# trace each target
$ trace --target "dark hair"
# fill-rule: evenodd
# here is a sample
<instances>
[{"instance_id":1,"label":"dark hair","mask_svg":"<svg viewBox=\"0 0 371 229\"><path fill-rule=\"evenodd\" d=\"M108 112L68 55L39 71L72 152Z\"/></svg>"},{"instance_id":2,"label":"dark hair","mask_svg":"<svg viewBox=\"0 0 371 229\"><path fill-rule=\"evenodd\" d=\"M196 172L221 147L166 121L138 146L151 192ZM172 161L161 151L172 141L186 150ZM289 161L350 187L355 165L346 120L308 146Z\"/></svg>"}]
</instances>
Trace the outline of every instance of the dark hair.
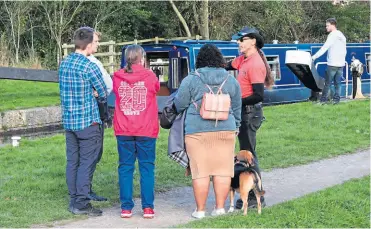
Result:
<instances>
[{"instance_id":1,"label":"dark hair","mask_svg":"<svg viewBox=\"0 0 371 229\"><path fill-rule=\"evenodd\" d=\"M262 49L264 46L264 38L259 34L253 33L251 33L246 35L243 37L247 37L252 38L256 40L256 46L258 49Z\"/></svg>"},{"instance_id":2,"label":"dark hair","mask_svg":"<svg viewBox=\"0 0 371 229\"><path fill-rule=\"evenodd\" d=\"M136 64L140 63L140 62L145 55L146 54L143 48L139 45L129 45L125 50L125 57L126 65L125 72L131 73L133 72L132 68L132 64Z\"/></svg>"},{"instance_id":3,"label":"dark hair","mask_svg":"<svg viewBox=\"0 0 371 229\"><path fill-rule=\"evenodd\" d=\"M328 18L326 21L326 23L330 23L332 25L336 26L337 24L337 22L335 18Z\"/></svg>"},{"instance_id":4,"label":"dark hair","mask_svg":"<svg viewBox=\"0 0 371 229\"><path fill-rule=\"evenodd\" d=\"M252 38L256 40L256 47L258 52L264 63L266 70L266 75L265 79L264 84L267 88L271 88L273 86L274 82L274 80L272 76L270 67L266 58L264 54L261 50L264 46L264 39L261 35L260 33L250 33L246 35L243 37L247 37Z\"/></svg>"},{"instance_id":5,"label":"dark hair","mask_svg":"<svg viewBox=\"0 0 371 229\"><path fill-rule=\"evenodd\" d=\"M266 75L264 83L265 86L270 89L273 85L274 84L274 80L272 76L270 67L264 54L261 50L262 49L258 49L258 52L262 59L266 68Z\"/></svg>"},{"instance_id":6,"label":"dark hair","mask_svg":"<svg viewBox=\"0 0 371 229\"><path fill-rule=\"evenodd\" d=\"M73 38L75 46L75 49L79 49L84 50L86 49L87 45L93 42L94 33L95 33L94 29L93 29L89 27L81 27L74 32L74 38Z\"/></svg>"},{"instance_id":7,"label":"dark hair","mask_svg":"<svg viewBox=\"0 0 371 229\"><path fill-rule=\"evenodd\" d=\"M201 47L201 48L197 56L196 64L196 68L209 67L224 68L226 64L222 54L218 48L215 45L211 44L206 44Z\"/></svg>"}]
</instances>

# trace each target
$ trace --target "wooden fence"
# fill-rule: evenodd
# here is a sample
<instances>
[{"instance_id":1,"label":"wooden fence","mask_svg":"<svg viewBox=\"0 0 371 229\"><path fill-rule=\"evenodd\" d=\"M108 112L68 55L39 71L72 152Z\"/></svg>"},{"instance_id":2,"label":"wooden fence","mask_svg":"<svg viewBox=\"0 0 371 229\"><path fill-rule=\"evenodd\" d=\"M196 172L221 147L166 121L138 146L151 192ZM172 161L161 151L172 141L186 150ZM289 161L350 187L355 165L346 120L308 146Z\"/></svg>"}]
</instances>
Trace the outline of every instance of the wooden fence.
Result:
<instances>
[{"instance_id":1,"label":"wooden fence","mask_svg":"<svg viewBox=\"0 0 371 229\"><path fill-rule=\"evenodd\" d=\"M100 57L101 60L104 66L104 67L108 67L108 70L111 75L114 71L119 68L120 64L120 61L116 58L121 56L121 47L125 45L135 44L152 43L158 44L161 42L165 42L173 40L183 40L194 39L198 40L202 39L202 37L198 35L197 35L193 37L183 37L167 38L169 39L156 37L155 38L139 40L135 39L134 41L120 42L116 43L116 42L111 40L107 42L99 42L100 50L102 50L106 52L95 53L94 56L96 57ZM64 51L63 52L63 58L67 56L74 48L74 44L63 44L62 47ZM108 57L108 61L102 61L105 57ZM118 52L116 52L117 48L118 46L119 48ZM107 49L108 46L108 51Z\"/></svg>"}]
</instances>

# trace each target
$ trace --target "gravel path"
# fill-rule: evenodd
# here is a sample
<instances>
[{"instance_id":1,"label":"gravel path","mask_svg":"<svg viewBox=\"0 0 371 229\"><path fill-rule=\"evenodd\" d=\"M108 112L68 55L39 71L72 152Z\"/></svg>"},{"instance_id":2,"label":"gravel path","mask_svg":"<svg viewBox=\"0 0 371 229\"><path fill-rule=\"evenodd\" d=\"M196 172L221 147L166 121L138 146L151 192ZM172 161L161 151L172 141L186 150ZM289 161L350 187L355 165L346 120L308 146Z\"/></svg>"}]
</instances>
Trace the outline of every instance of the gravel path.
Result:
<instances>
[{"instance_id":1,"label":"gravel path","mask_svg":"<svg viewBox=\"0 0 371 229\"><path fill-rule=\"evenodd\" d=\"M353 178L359 178L370 174L370 150L365 150L353 154L349 154L323 160L305 165L292 167L281 169L274 169L268 172L262 172L263 184L266 191L265 199L268 207L286 201L342 183ZM142 218L140 206L140 199L135 200L135 207L133 210L133 217L129 219L120 219L120 205L110 208L104 209L104 214L100 217L91 217L83 220L73 221L61 221L53 223L55 227L72 228L108 228L139 227L143 228L152 227L171 227L180 224L186 223L192 220L191 214L195 207L193 192L191 187L174 188L167 192L156 194L155 207L156 217L150 220L146 220ZM207 205L209 214L213 208L214 196L211 188ZM227 202L226 210L229 206L229 202Z\"/></svg>"}]
</instances>

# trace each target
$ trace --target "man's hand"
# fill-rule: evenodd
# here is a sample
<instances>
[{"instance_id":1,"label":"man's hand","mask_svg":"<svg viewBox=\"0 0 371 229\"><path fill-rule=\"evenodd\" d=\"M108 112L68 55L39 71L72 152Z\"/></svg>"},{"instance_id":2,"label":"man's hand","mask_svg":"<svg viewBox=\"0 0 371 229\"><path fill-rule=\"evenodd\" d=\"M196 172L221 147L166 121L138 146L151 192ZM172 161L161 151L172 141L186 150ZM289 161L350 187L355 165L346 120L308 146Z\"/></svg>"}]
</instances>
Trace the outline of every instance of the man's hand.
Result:
<instances>
[{"instance_id":1,"label":"man's hand","mask_svg":"<svg viewBox=\"0 0 371 229\"><path fill-rule=\"evenodd\" d=\"M316 58L315 56L312 56L312 60L313 62L317 59Z\"/></svg>"},{"instance_id":2,"label":"man's hand","mask_svg":"<svg viewBox=\"0 0 371 229\"><path fill-rule=\"evenodd\" d=\"M95 90L93 90L93 94L95 98L96 97L97 99L98 95L98 92Z\"/></svg>"}]
</instances>

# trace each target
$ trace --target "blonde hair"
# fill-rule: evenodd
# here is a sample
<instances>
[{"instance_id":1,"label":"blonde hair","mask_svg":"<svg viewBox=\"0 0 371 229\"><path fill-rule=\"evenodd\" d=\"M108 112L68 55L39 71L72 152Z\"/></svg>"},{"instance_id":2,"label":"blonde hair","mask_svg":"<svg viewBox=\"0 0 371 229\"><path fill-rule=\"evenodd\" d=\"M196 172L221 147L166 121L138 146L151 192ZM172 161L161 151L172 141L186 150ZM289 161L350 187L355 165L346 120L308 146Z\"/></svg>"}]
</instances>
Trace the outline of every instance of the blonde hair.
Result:
<instances>
[{"instance_id":1,"label":"blonde hair","mask_svg":"<svg viewBox=\"0 0 371 229\"><path fill-rule=\"evenodd\" d=\"M133 72L132 68L132 64L138 64L145 56L145 52L143 48L141 46L137 45L129 45L125 50L125 57L126 65L125 72L131 73Z\"/></svg>"}]
</instances>

